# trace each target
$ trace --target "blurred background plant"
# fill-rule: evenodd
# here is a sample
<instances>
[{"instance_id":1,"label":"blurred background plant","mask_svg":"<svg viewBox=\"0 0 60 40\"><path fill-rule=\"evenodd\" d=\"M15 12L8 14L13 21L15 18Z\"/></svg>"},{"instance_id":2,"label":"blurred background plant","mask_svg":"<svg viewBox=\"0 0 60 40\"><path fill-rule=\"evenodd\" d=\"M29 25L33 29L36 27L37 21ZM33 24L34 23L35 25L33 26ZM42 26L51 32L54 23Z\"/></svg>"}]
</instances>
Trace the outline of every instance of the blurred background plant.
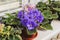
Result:
<instances>
[{"instance_id":1,"label":"blurred background plant","mask_svg":"<svg viewBox=\"0 0 60 40\"><path fill-rule=\"evenodd\" d=\"M22 40L21 35L20 37L21 31L21 30L14 29L13 27L9 26L5 26L4 24L0 24L0 40Z\"/></svg>"},{"instance_id":2,"label":"blurred background plant","mask_svg":"<svg viewBox=\"0 0 60 40\"><path fill-rule=\"evenodd\" d=\"M37 3L36 7L41 11L43 15L45 20L44 20L40 26L40 28L42 28L48 30L48 29L52 29L51 26L51 21L54 20L60 20L60 1L53 0L49 0L46 2L42 2L42 1Z\"/></svg>"}]
</instances>

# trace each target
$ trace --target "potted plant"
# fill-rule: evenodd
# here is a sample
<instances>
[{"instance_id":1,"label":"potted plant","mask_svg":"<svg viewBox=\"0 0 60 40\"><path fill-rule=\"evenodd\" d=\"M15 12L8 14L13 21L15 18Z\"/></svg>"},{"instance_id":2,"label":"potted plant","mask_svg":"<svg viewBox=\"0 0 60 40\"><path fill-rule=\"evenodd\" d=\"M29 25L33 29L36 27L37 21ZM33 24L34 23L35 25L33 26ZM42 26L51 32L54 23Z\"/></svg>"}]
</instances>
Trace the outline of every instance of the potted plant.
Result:
<instances>
[{"instance_id":1,"label":"potted plant","mask_svg":"<svg viewBox=\"0 0 60 40\"><path fill-rule=\"evenodd\" d=\"M50 24L52 20L56 20L59 19L60 11L59 11L59 7L60 7L59 5L59 2L57 6L57 3L54 3L58 1L51 1L49 0L49 3L47 4L46 3L40 2L36 6L35 5L27 5L23 7L23 9L17 12L11 14L11 13L8 13L5 16L7 17L5 17L4 16L2 17L1 23L3 23L5 25L4 28L9 29L10 28L10 30L6 30L7 32L9 32L9 36L7 38L9 38L10 35L12 35L13 37L11 38L11 40L13 40L16 35L18 35L19 37L17 37L18 38L20 37L20 39L17 40L33 40L38 35L37 29L52 30L53 28L52 28L51 24ZM14 32L10 32L10 30ZM12 28L13 30L11 30ZM5 30L5 29L4 29ZM4 31L3 31L4 32ZM6 34L7 35L7 34ZM12 35L13 34L13 35ZM14 35L14 36L13 35ZM4 37L5 37L5 36ZM10 39L9 39L10 40Z\"/></svg>"},{"instance_id":2,"label":"potted plant","mask_svg":"<svg viewBox=\"0 0 60 40\"><path fill-rule=\"evenodd\" d=\"M6 24L4 25L6 26L10 25L11 26L15 29L16 28L21 30L23 32L20 34L23 40L31 40L37 36L37 33L38 35L36 28L37 30L37 28L40 24L40 22L41 24L44 18L40 11L36 8L32 6L28 5L27 4L25 8L24 6L24 9L20 11L17 13L18 12L11 14L7 13L6 16L8 17L2 17L2 23ZM34 13L34 14L33 15L33 13Z\"/></svg>"},{"instance_id":3,"label":"potted plant","mask_svg":"<svg viewBox=\"0 0 60 40\"><path fill-rule=\"evenodd\" d=\"M52 20L56 20L54 21L58 20L59 22L60 18L60 1L51 0L53 1L49 0L47 1L49 2L38 2L36 6L42 13L44 17L45 20L44 21L41 26L41 28L47 29L46 28L45 26L48 24L51 24ZM47 24L45 25L43 27L43 24Z\"/></svg>"}]
</instances>

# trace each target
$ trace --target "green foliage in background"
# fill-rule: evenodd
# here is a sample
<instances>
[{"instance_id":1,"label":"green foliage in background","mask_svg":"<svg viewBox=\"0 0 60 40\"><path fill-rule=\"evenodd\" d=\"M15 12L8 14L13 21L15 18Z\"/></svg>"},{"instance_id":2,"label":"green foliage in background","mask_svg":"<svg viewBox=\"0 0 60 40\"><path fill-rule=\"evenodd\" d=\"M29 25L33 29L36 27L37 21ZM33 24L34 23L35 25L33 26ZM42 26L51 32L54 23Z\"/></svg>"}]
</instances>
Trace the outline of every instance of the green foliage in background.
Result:
<instances>
[{"instance_id":1,"label":"green foliage in background","mask_svg":"<svg viewBox=\"0 0 60 40\"><path fill-rule=\"evenodd\" d=\"M2 20L5 24L12 25L20 25L20 22L18 18L17 19L17 14L16 13L14 14L7 13L5 16L7 17L3 17L3 20Z\"/></svg>"},{"instance_id":2,"label":"green foliage in background","mask_svg":"<svg viewBox=\"0 0 60 40\"><path fill-rule=\"evenodd\" d=\"M58 19L60 15L60 1L56 1L52 0L53 1L49 0L48 0L48 4L47 2L38 2L38 4L36 6L42 13L44 17L44 19L40 26L40 28L46 29L47 30L52 29L51 25L51 21L54 20Z\"/></svg>"},{"instance_id":3,"label":"green foliage in background","mask_svg":"<svg viewBox=\"0 0 60 40\"><path fill-rule=\"evenodd\" d=\"M22 40L21 35L20 37L21 31L21 30L14 29L13 27L9 26L2 26L4 27L0 26L1 27L0 32L0 40Z\"/></svg>"}]
</instances>

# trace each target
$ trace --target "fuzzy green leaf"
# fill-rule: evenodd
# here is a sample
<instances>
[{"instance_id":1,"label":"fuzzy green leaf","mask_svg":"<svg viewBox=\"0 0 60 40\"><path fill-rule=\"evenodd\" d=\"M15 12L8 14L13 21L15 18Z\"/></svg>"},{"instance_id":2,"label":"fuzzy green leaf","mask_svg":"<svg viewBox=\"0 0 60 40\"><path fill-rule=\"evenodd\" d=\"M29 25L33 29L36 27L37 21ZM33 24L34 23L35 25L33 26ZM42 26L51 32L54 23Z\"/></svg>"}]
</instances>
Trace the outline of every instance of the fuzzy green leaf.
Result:
<instances>
[{"instance_id":1,"label":"fuzzy green leaf","mask_svg":"<svg viewBox=\"0 0 60 40\"><path fill-rule=\"evenodd\" d=\"M51 25L47 23L48 24L41 25L40 27L46 30L52 30L52 26Z\"/></svg>"},{"instance_id":2,"label":"fuzzy green leaf","mask_svg":"<svg viewBox=\"0 0 60 40\"><path fill-rule=\"evenodd\" d=\"M60 8L52 8L55 10L60 12Z\"/></svg>"},{"instance_id":3,"label":"fuzzy green leaf","mask_svg":"<svg viewBox=\"0 0 60 40\"><path fill-rule=\"evenodd\" d=\"M27 34L30 35L31 35L37 32L36 29L32 30L28 30L27 28Z\"/></svg>"},{"instance_id":4,"label":"fuzzy green leaf","mask_svg":"<svg viewBox=\"0 0 60 40\"><path fill-rule=\"evenodd\" d=\"M42 23L41 24L43 25L50 22L49 21L48 19L44 19Z\"/></svg>"},{"instance_id":5,"label":"fuzzy green leaf","mask_svg":"<svg viewBox=\"0 0 60 40\"><path fill-rule=\"evenodd\" d=\"M2 38L1 40L6 40L6 38Z\"/></svg>"},{"instance_id":6,"label":"fuzzy green leaf","mask_svg":"<svg viewBox=\"0 0 60 40\"><path fill-rule=\"evenodd\" d=\"M46 7L46 3L40 2L35 6L40 7Z\"/></svg>"},{"instance_id":7,"label":"fuzzy green leaf","mask_svg":"<svg viewBox=\"0 0 60 40\"><path fill-rule=\"evenodd\" d=\"M42 10L46 8L46 3L40 2L36 5L37 9L39 9L40 11L44 11Z\"/></svg>"},{"instance_id":8,"label":"fuzzy green leaf","mask_svg":"<svg viewBox=\"0 0 60 40\"><path fill-rule=\"evenodd\" d=\"M52 17L52 12L48 10L44 10L43 13L42 13L45 19L52 19L52 18L51 15Z\"/></svg>"},{"instance_id":9,"label":"fuzzy green leaf","mask_svg":"<svg viewBox=\"0 0 60 40\"><path fill-rule=\"evenodd\" d=\"M23 39L19 36L21 35L16 35L14 40L21 40Z\"/></svg>"},{"instance_id":10,"label":"fuzzy green leaf","mask_svg":"<svg viewBox=\"0 0 60 40\"><path fill-rule=\"evenodd\" d=\"M19 30L15 30L15 33L20 34L22 33L21 29L17 29Z\"/></svg>"},{"instance_id":11,"label":"fuzzy green leaf","mask_svg":"<svg viewBox=\"0 0 60 40\"><path fill-rule=\"evenodd\" d=\"M11 34L9 37L9 40L13 40L13 36Z\"/></svg>"},{"instance_id":12,"label":"fuzzy green leaf","mask_svg":"<svg viewBox=\"0 0 60 40\"><path fill-rule=\"evenodd\" d=\"M8 17L2 20L5 24L12 25L19 25L20 24L19 20L16 16L15 14L6 14Z\"/></svg>"},{"instance_id":13,"label":"fuzzy green leaf","mask_svg":"<svg viewBox=\"0 0 60 40\"><path fill-rule=\"evenodd\" d=\"M60 7L60 1L54 1L53 3L56 7Z\"/></svg>"},{"instance_id":14,"label":"fuzzy green leaf","mask_svg":"<svg viewBox=\"0 0 60 40\"><path fill-rule=\"evenodd\" d=\"M57 19L58 17L58 15L56 14L52 14L52 18L54 19Z\"/></svg>"},{"instance_id":15,"label":"fuzzy green leaf","mask_svg":"<svg viewBox=\"0 0 60 40\"><path fill-rule=\"evenodd\" d=\"M51 0L48 0L50 5L51 1Z\"/></svg>"}]
</instances>

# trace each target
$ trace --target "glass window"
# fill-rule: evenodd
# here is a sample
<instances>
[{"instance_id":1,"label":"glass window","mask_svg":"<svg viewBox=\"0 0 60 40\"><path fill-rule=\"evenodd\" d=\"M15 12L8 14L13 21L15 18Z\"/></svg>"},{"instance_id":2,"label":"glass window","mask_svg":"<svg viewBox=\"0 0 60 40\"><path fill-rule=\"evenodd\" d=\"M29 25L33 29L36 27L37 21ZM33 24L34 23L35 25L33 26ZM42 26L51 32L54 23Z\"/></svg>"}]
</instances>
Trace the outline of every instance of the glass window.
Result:
<instances>
[{"instance_id":1,"label":"glass window","mask_svg":"<svg viewBox=\"0 0 60 40\"><path fill-rule=\"evenodd\" d=\"M0 0L0 5L12 2L16 2L18 0Z\"/></svg>"},{"instance_id":2,"label":"glass window","mask_svg":"<svg viewBox=\"0 0 60 40\"><path fill-rule=\"evenodd\" d=\"M13 10L14 10L22 6L22 0L0 0L0 13L3 12L10 10L10 11Z\"/></svg>"}]
</instances>

